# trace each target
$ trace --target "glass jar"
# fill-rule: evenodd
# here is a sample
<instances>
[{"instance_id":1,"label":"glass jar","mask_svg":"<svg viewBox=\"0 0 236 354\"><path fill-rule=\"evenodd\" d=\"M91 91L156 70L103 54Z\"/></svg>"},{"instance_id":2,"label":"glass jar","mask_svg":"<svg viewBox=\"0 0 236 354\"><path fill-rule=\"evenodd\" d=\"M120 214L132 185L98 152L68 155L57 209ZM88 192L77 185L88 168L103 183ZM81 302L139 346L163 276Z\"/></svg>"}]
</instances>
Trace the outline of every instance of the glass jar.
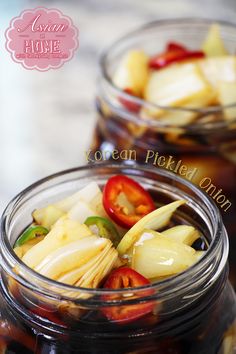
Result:
<instances>
[{"instance_id":1,"label":"glass jar","mask_svg":"<svg viewBox=\"0 0 236 354\"><path fill-rule=\"evenodd\" d=\"M100 75L98 85L98 93L96 102L98 115L98 119L93 141L90 152L87 157L90 162L99 160L102 156L104 160L110 158L115 160L129 158L145 162L152 165L166 168L175 172L179 161L189 169L195 171L191 181L198 185L206 177L203 188L216 202L219 195L219 205L230 239L231 244L229 257L231 268L230 281L236 285L236 243L236 217L236 191L235 187L236 173L236 105L209 107L198 109L159 107L144 100L130 95L113 86L112 79L115 70L123 55L132 49L142 49L150 56L162 52L168 42L172 41L182 43L192 50L200 48L209 28L213 21L200 19L180 19L153 22L125 36L112 45L101 58L100 65ZM198 115L198 119L190 125L180 126L176 120L172 124L148 117L142 112L155 110L160 108L167 114L175 112L179 121L192 112ZM223 40L229 53L235 54L236 46L236 26L223 22L218 21L220 25ZM235 112L235 120L227 121L222 118L225 111ZM159 163L158 157L164 155L166 158L166 163ZM170 157L171 165L167 163ZM111 153L119 149L119 155L117 152ZM223 202L228 202L226 207Z\"/></svg>"},{"instance_id":2,"label":"glass jar","mask_svg":"<svg viewBox=\"0 0 236 354\"><path fill-rule=\"evenodd\" d=\"M124 164L97 164L92 167L87 166L59 173L38 182L23 191L8 205L2 217L1 236L1 299L0 344L1 353L24 354L53 354L75 353L98 354L164 354L229 354L236 353L236 328L235 324L236 308L235 294L227 279L228 273L227 261L228 251L228 239L219 211L209 198L192 184L170 172L145 166L131 166ZM108 178L116 174L124 174L132 177L144 186L160 204L184 198L188 202L175 214L176 221L189 223L199 228L210 246L203 257L194 265L182 273L146 287L122 290L110 290L77 288L53 281L35 272L22 263L11 248L19 235L32 221L31 213L34 209L53 202L70 194L87 185L88 181L95 181L102 187ZM126 306L144 306L151 302L154 310L140 319L127 323L113 323L104 317L102 311L104 307L119 307L121 312ZM113 301L103 300L105 295L117 295ZM131 291L137 297L128 297Z\"/></svg>"}]
</instances>

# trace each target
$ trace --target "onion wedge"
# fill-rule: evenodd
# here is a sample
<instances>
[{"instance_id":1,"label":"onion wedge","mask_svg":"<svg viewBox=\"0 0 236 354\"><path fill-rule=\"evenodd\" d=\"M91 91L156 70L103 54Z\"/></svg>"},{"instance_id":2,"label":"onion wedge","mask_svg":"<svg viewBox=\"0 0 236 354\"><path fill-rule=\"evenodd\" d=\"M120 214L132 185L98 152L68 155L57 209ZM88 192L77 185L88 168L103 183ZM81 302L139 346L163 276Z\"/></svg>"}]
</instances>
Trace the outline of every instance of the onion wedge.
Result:
<instances>
[{"instance_id":1,"label":"onion wedge","mask_svg":"<svg viewBox=\"0 0 236 354\"><path fill-rule=\"evenodd\" d=\"M167 225L176 209L187 202L184 200L179 200L159 208L145 216L134 225L124 236L120 242L117 248L119 255L123 255L133 246L141 232L145 229L157 230Z\"/></svg>"}]
</instances>

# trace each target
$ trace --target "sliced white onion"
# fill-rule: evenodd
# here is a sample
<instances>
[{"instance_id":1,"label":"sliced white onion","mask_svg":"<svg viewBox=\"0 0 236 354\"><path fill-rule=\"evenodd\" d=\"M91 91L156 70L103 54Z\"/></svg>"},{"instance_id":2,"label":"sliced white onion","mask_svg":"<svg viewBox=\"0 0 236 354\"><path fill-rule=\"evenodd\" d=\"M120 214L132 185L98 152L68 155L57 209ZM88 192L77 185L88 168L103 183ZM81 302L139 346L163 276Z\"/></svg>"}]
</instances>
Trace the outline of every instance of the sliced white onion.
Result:
<instances>
[{"instance_id":1,"label":"sliced white onion","mask_svg":"<svg viewBox=\"0 0 236 354\"><path fill-rule=\"evenodd\" d=\"M50 228L58 219L67 214L68 211L72 218L72 219L76 219L82 223L85 221L86 217L92 215L105 216L106 214L102 204L102 193L99 187L95 182L90 182L87 186L70 196L56 203L34 211L33 213L33 217L37 224L43 225L45 227ZM82 220L84 214L85 215L85 219ZM81 216L79 213L81 210ZM84 210L87 209L87 212Z\"/></svg>"},{"instance_id":2,"label":"sliced white onion","mask_svg":"<svg viewBox=\"0 0 236 354\"><path fill-rule=\"evenodd\" d=\"M63 283L74 285L81 279L84 274L95 266L98 267L98 266L100 262L109 252L112 246L108 243L104 249L99 253L95 256L90 259L89 261L77 268L65 273L66 274L61 275L57 280Z\"/></svg>"},{"instance_id":3,"label":"sliced white onion","mask_svg":"<svg viewBox=\"0 0 236 354\"><path fill-rule=\"evenodd\" d=\"M64 212L68 212L78 201L82 201L88 204L98 195L102 194L101 191L96 182L91 182L86 186L82 189L70 196L54 204L56 207L64 211Z\"/></svg>"},{"instance_id":4,"label":"sliced white onion","mask_svg":"<svg viewBox=\"0 0 236 354\"><path fill-rule=\"evenodd\" d=\"M76 221L70 220L65 218L57 221L57 222L43 240L37 244L27 251L25 255L23 256L22 261L28 265L29 267L34 268L46 257L52 252L72 242L88 236L92 235L91 231L86 225L82 225Z\"/></svg>"},{"instance_id":5,"label":"sliced white onion","mask_svg":"<svg viewBox=\"0 0 236 354\"><path fill-rule=\"evenodd\" d=\"M105 277L105 276L109 274L113 267L118 257L118 252L113 248L111 248L106 256L101 260L99 264L94 265L93 268L89 269L88 270L83 276L75 285L77 286L89 288L97 288L100 283Z\"/></svg>"},{"instance_id":6,"label":"sliced white onion","mask_svg":"<svg viewBox=\"0 0 236 354\"><path fill-rule=\"evenodd\" d=\"M44 236L37 236L39 237L35 237L35 238L28 241L24 244L20 246L15 247L14 250L14 251L19 258L21 258L34 246L40 242L44 239Z\"/></svg>"},{"instance_id":7,"label":"sliced white onion","mask_svg":"<svg viewBox=\"0 0 236 354\"><path fill-rule=\"evenodd\" d=\"M118 252L122 255L126 253L129 249L129 248L133 246L141 232L145 229L157 230L167 225L176 209L187 202L184 200L178 200L162 207L157 209L145 216L134 225L124 236L120 242L117 248Z\"/></svg>"},{"instance_id":8,"label":"sliced white onion","mask_svg":"<svg viewBox=\"0 0 236 354\"><path fill-rule=\"evenodd\" d=\"M112 242L110 240L103 238L99 238L95 236L90 236L77 241L72 242L67 245L56 250L48 255L35 269L35 270L44 275L52 279L56 279L67 272L79 267L85 264L94 257L103 251L107 244Z\"/></svg>"},{"instance_id":9,"label":"sliced white onion","mask_svg":"<svg viewBox=\"0 0 236 354\"><path fill-rule=\"evenodd\" d=\"M163 235L172 239L178 242L180 242L190 246L200 237L200 235L199 231L192 226L186 225L179 225L168 229L161 233Z\"/></svg>"},{"instance_id":10,"label":"sliced white onion","mask_svg":"<svg viewBox=\"0 0 236 354\"><path fill-rule=\"evenodd\" d=\"M89 206L89 205L82 201L79 201L69 210L68 215L67 213L69 219L78 221L79 223L83 224L88 217L96 215L95 214L95 213Z\"/></svg>"},{"instance_id":11,"label":"sliced white onion","mask_svg":"<svg viewBox=\"0 0 236 354\"><path fill-rule=\"evenodd\" d=\"M41 225L49 229L55 222L65 214L63 211L53 205L49 205L44 208L40 209L36 209L32 214L33 217L35 221L38 225Z\"/></svg>"},{"instance_id":12,"label":"sliced white onion","mask_svg":"<svg viewBox=\"0 0 236 354\"><path fill-rule=\"evenodd\" d=\"M160 234L156 233L154 238L144 240L142 244L135 245L133 251L132 264L132 268L144 276L148 278L154 278L158 277L169 276L181 272L196 262L195 253L197 252L192 248L184 244L174 241ZM150 234L154 231L150 230Z\"/></svg>"}]
</instances>

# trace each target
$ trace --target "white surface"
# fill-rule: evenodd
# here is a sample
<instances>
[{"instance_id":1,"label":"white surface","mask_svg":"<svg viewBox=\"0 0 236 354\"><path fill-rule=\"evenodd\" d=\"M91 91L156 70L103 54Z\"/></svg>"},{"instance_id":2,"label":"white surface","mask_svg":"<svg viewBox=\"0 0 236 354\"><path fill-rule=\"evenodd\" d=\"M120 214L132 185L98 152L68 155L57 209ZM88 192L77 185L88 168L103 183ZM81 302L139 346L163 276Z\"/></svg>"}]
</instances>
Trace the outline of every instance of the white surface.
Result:
<instances>
[{"instance_id":1,"label":"white surface","mask_svg":"<svg viewBox=\"0 0 236 354\"><path fill-rule=\"evenodd\" d=\"M40 3L32 0L0 0L0 130L1 134L0 145L0 162L1 166L0 181L0 211L13 196L28 185L40 178L57 171L85 163L84 152L88 147L91 138L96 116L94 109L95 83L98 56L102 49L127 31L143 23L160 18L166 18L196 16L219 18L234 22L236 18L236 0L177 0L93 0L57 1L41 0L40 5L50 7L56 7L72 18L74 23L80 29L80 47L74 59L66 64L60 69L47 72L28 71L12 61L9 54L5 49L5 43L4 32L13 16L17 16L23 9L37 7Z\"/></svg>"}]
</instances>

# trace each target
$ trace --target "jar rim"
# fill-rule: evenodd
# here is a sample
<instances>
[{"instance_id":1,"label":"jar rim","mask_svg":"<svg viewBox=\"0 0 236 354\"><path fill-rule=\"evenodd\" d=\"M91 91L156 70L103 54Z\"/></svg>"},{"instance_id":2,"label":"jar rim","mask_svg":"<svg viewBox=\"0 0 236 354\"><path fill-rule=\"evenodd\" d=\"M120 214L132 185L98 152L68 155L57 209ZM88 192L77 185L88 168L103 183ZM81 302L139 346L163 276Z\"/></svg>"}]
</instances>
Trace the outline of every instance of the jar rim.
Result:
<instances>
[{"instance_id":1,"label":"jar rim","mask_svg":"<svg viewBox=\"0 0 236 354\"><path fill-rule=\"evenodd\" d=\"M120 37L102 52L99 59L99 68L101 80L99 80L98 85L99 89L102 91L104 86L111 91L114 96L118 97L122 100L127 100L132 104L136 104L151 110L156 109L160 109L166 111L183 112L192 112L206 115L207 114L219 113L226 109L232 108L236 108L236 102L231 104L223 105L218 105L200 108L179 106L174 107L158 105L141 98L137 97L125 92L114 84L107 70L107 64L110 54L116 47L140 32L140 33L145 30L156 27L160 28L171 25L181 25L189 23L191 25L210 25L217 22L222 26L235 30L236 35L236 24L228 21L196 17L184 17L182 18L177 18L158 20L152 21L143 25L142 25ZM235 123L236 119L228 121L220 121L212 123L206 122L197 123L193 122L185 126L177 126L179 129L183 128L187 130L194 131L204 128L206 130L216 130L226 128L231 124ZM131 112L120 106L118 109L109 102L105 100L108 105L112 107L122 118L143 124L144 120L136 114ZM163 122L165 121L158 120L150 116L149 119L145 119L145 124L156 127L167 128L176 128L176 125Z\"/></svg>"},{"instance_id":2,"label":"jar rim","mask_svg":"<svg viewBox=\"0 0 236 354\"><path fill-rule=\"evenodd\" d=\"M54 181L61 176L67 176L77 172L88 171L92 167L88 165L86 165L61 171L39 180L22 191L14 198L9 203L3 213L1 219L1 228L0 249L2 261L2 269L12 276L14 279L30 290L36 290L36 285L38 293L51 297L59 297L53 296L52 291L48 292L48 289L57 289L57 291L63 291L63 294L74 293L92 295L103 295L126 294L132 291L137 295L145 290L153 289L158 290L158 294L154 296L159 298L173 294L173 289L177 289L182 290L189 285L186 279L193 279L199 269L205 269L216 255L224 249L221 255L221 259L214 277L217 278L223 269L227 261L228 253L228 240L226 231L224 227L221 215L215 203L213 203L208 195L193 184L172 172L157 168L153 171L153 168L135 163L132 165L125 163L115 163L103 162L92 166L95 173L98 170L104 168L112 168L115 170L123 169L128 172L133 171L153 172L157 175L166 177L172 179L190 189L202 198L203 202L202 206L208 205L214 228L214 233L211 243L203 257L190 267L174 276L151 284L147 286L123 289L117 289L113 290L76 287L52 280L36 272L23 263L16 255L7 237L9 218L20 201L36 188L50 181ZM14 270L15 267L20 268L25 276L27 273L27 278ZM122 304L128 303L132 303L132 299L122 300ZM64 299L71 300L71 298L63 296ZM10 267L9 263L14 264L14 268ZM193 200L190 196L189 203ZM150 299L152 295L146 296ZM159 290L163 289L164 294Z\"/></svg>"}]
</instances>

